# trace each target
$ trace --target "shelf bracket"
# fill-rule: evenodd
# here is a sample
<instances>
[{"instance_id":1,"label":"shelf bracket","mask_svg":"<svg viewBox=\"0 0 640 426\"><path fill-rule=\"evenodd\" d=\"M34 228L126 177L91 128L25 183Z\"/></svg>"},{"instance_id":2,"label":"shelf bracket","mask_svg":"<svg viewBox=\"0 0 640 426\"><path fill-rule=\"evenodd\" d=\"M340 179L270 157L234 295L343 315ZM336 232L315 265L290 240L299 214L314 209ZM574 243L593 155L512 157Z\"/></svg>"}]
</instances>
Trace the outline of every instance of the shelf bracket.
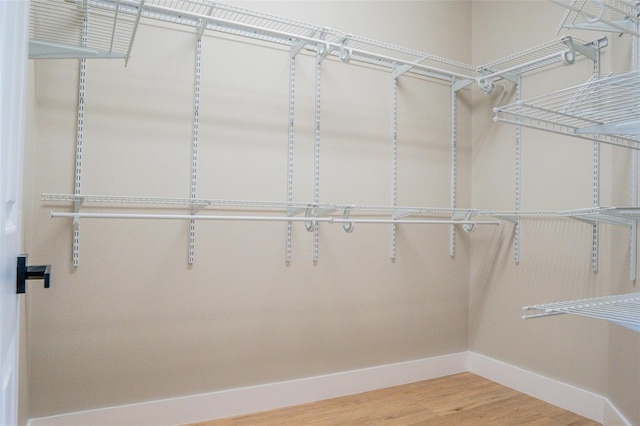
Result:
<instances>
[{"instance_id":1,"label":"shelf bracket","mask_svg":"<svg viewBox=\"0 0 640 426\"><path fill-rule=\"evenodd\" d=\"M419 211L415 210L394 210L392 214L392 219L396 220L405 217L411 216L420 213Z\"/></svg>"},{"instance_id":2,"label":"shelf bracket","mask_svg":"<svg viewBox=\"0 0 640 426\"><path fill-rule=\"evenodd\" d=\"M420 64L425 60L428 58L424 57L413 62L416 65L414 65L410 64L397 65L393 67L392 74L393 78L395 79L399 77L403 74L409 71L415 67L415 66Z\"/></svg>"},{"instance_id":3,"label":"shelf bracket","mask_svg":"<svg viewBox=\"0 0 640 426\"><path fill-rule=\"evenodd\" d=\"M466 79L461 79L459 80L455 80L452 84L452 89L455 93L456 92L471 85L475 82L474 80Z\"/></svg>"}]
</instances>

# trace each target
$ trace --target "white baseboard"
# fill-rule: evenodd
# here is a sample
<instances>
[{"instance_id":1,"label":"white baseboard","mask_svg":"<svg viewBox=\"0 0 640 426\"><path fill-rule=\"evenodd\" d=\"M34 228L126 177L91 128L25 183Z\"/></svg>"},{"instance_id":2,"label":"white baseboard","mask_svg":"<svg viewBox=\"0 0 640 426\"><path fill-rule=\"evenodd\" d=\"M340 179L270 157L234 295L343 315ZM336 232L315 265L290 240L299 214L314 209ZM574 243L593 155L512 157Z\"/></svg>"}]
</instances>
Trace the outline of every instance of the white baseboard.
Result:
<instances>
[{"instance_id":1,"label":"white baseboard","mask_svg":"<svg viewBox=\"0 0 640 426\"><path fill-rule=\"evenodd\" d=\"M606 425L624 425L631 426L630 422L613 406L607 398L579 388L497 360L472 352L468 352L468 371L549 403Z\"/></svg>"},{"instance_id":2,"label":"white baseboard","mask_svg":"<svg viewBox=\"0 0 640 426\"><path fill-rule=\"evenodd\" d=\"M233 416L363 392L467 371L467 352L453 354L332 374L282 382L143 403L126 405L31 419L30 426L45 426L62 425L66 426L107 425L175 425Z\"/></svg>"},{"instance_id":3,"label":"white baseboard","mask_svg":"<svg viewBox=\"0 0 640 426\"><path fill-rule=\"evenodd\" d=\"M619 411L604 397L593 393L473 352L461 352L448 355L288 381L135 404L126 405L31 419L29 426L45 426L62 425L66 426L105 425L175 425L233 416L342 396L449 375L468 371L596 421L611 426L632 426Z\"/></svg>"}]
</instances>

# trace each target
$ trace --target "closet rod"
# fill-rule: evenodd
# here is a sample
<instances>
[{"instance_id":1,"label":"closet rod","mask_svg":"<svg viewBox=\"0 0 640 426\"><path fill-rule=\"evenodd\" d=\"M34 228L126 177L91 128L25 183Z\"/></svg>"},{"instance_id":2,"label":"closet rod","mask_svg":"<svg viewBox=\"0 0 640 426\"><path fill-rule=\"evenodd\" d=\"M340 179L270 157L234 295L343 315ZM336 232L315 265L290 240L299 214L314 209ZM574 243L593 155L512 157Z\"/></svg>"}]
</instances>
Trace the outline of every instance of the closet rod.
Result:
<instances>
[{"instance_id":1,"label":"closet rod","mask_svg":"<svg viewBox=\"0 0 640 426\"><path fill-rule=\"evenodd\" d=\"M190 220L194 219L207 220L250 221L269 221L292 222L323 222L343 224L353 223L372 224L437 224L484 225L499 225L501 221L481 221L459 220L424 220L416 219L412 220L392 219L370 219L323 217L301 217L279 216L252 216L230 215L201 215L179 214L158 214L114 213L85 213L57 212L51 211L51 218L72 218L76 219L85 218L120 219L177 219Z\"/></svg>"}]
</instances>

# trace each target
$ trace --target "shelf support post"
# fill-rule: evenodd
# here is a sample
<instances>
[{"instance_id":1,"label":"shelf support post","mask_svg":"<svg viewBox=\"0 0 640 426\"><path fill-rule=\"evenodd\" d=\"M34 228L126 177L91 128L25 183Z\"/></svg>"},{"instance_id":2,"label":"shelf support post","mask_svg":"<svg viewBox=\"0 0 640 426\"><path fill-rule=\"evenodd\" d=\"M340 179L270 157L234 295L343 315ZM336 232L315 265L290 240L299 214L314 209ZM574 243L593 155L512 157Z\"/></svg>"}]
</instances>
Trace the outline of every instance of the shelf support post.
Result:
<instances>
[{"instance_id":1,"label":"shelf support post","mask_svg":"<svg viewBox=\"0 0 640 426\"><path fill-rule=\"evenodd\" d=\"M74 195L78 198L82 193L82 172L83 150L84 120L87 69L86 58L80 59L78 95L77 123L76 144ZM79 267L80 238L79 221L74 220L73 225L72 256L72 263L74 267ZM88 15L85 3L84 8L84 12L81 43L83 47L86 47L88 42ZM74 212L78 212L81 206L82 202L74 201Z\"/></svg>"},{"instance_id":2,"label":"shelf support post","mask_svg":"<svg viewBox=\"0 0 640 426\"><path fill-rule=\"evenodd\" d=\"M600 204L600 143L594 140L593 147L593 207L598 208ZM592 257L591 261L592 265L592 271L597 274L599 267L599 247L600 223L596 221L592 225ZM593 49L593 55L589 58L593 60L593 65L594 75L600 75L600 49L598 48Z\"/></svg>"},{"instance_id":3,"label":"shelf support post","mask_svg":"<svg viewBox=\"0 0 640 426\"><path fill-rule=\"evenodd\" d=\"M637 277L637 239L638 235L637 228L637 220L632 220L631 225L630 250L630 280L635 282ZM638 150L632 150L632 177L631 188L632 192L631 197L632 207L638 207ZM632 67L633 71L637 71L639 67L638 60L638 49L639 47L638 36L632 37ZM637 20L634 22L635 30L635 34L639 33L640 25Z\"/></svg>"},{"instance_id":4,"label":"shelf support post","mask_svg":"<svg viewBox=\"0 0 640 426\"><path fill-rule=\"evenodd\" d=\"M453 211L456 207L457 203L456 197L457 177L457 99L455 86L452 84L450 93L451 101L451 127L450 131L451 139L451 150L450 159L451 163L450 168L451 175L450 180L450 206ZM456 233L456 229L455 225L450 225L450 256L455 257Z\"/></svg>"},{"instance_id":5,"label":"shelf support post","mask_svg":"<svg viewBox=\"0 0 640 426\"><path fill-rule=\"evenodd\" d=\"M522 154L521 150L522 146L521 131L521 125L517 124L515 129L516 133L515 183L515 211L519 213L521 210L521 160ZM516 219L514 241L514 260L516 265L518 265L520 260L520 231L521 219L519 214ZM516 91L516 98L519 106L522 99L521 86L522 80L521 75L517 74ZM517 122L520 123L520 115L518 114ZM521 107L518 106L518 113Z\"/></svg>"},{"instance_id":6,"label":"shelf support post","mask_svg":"<svg viewBox=\"0 0 640 426\"><path fill-rule=\"evenodd\" d=\"M296 65L296 56L304 44L300 44L299 48L296 46L292 46L289 65L289 105L288 128L288 143L287 166L287 202L293 202L293 176L294 154L294 128L295 106L295 87ZM286 236L285 259L287 266L291 262L292 239L292 222L288 221L286 225Z\"/></svg>"},{"instance_id":7,"label":"shelf support post","mask_svg":"<svg viewBox=\"0 0 640 426\"><path fill-rule=\"evenodd\" d=\"M196 42L195 55L194 92L194 104L192 130L191 180L190 185L190 198L192 202L196 199L197 177L198 153L199 123L200 90L201 68L202 39L198 33ZM189 233L188 262L190 265L194 263L195 257L195 220L191 219L189 225ZM192 204L190 208L190 214L193 215L196 213L196 207Z\"/></svg>"},{"instance_id":8,"label":"shelf support post","mask_svg":"<svg viewBox=\"0 0 640 426\"><path fill-rule=\"evenodd\" d=\"M397 122L398 118L397 109L397 78L398 74L394 71L392 75L392 130L391 134L392 150L391 190L392 206L397 208ZM395 261L396 257L396 250L397 228L396 224L391 224L391 251L390 256L392 261Z\"/></svg>"},{"instance_id":9,"label":"shelf support post","mask_svg":"<svg viewBox=\"0 0 640 426\"><path fill-rule=\"evenodd\" d=\"M318 49L316 54L315 75L315 120L314 143L314 191L313 198L315 205L319 204L320 174L320 105L322 66L322 62L326 55ZM313 227L313 254L312 258L314 263L317 263L318 259L319 233L318 222L314 220Z\"/></svg>"}]
</instances>

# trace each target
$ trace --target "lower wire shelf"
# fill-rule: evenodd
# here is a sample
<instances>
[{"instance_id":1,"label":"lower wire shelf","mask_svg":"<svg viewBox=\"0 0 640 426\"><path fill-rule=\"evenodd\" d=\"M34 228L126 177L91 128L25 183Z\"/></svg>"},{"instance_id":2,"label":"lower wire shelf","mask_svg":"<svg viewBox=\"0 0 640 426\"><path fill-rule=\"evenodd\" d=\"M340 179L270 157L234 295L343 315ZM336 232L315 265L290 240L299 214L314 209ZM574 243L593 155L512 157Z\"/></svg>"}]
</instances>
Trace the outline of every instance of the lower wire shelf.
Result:
<instances>
[{"instance_id":1,"label":"lower wire shelf","mask_svg":"<svg viewBox=\"0 0 640 426\"><path fill-rule=\"evenodd\" d=\"M640 332L640 293L625 294L552 303L532 305L523 307L524 312L523 319L530 319L562 314L571 314L609 321L618 325Z\"/></svg>"}]
</instances>

